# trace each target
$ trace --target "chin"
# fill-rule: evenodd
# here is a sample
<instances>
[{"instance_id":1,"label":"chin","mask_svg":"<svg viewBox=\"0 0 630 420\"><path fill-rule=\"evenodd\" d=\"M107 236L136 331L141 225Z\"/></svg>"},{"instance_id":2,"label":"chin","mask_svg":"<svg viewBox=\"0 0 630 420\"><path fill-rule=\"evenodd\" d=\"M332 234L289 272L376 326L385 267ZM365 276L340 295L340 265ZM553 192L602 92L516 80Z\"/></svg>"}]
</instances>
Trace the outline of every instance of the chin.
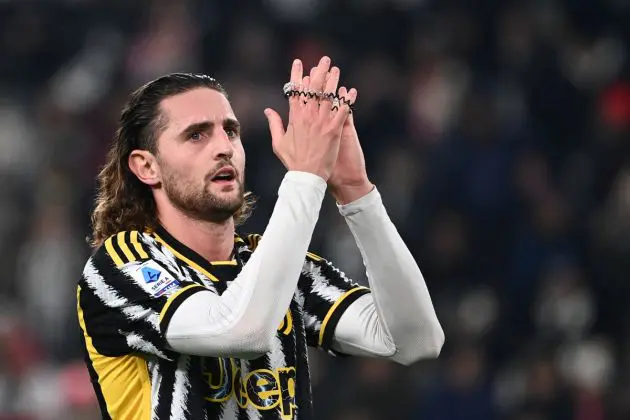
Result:
<instances>
[{"instance_id":1,"label":"chin","mask_svg":"<svg viewBox=\"0 0 630 420\"><path fill-rule=\"evenodd\" d=\"M217 203L221 203L220 207L235 207L237 208L241 206L244 200L242 192L238 189L227 191L213 191L212 195Z\"/></svg>"},{"instance_id":2,"label":"chin","mask_svg":"<svg viewBox=\"0 0 630 420\"><path fill-rule=\"evenodd\" d=\"M238 189L234 189L229 191L223 191L221 190L212 192L212 195L219 200L223 202L236 202L242 200L242 194Z\"/></svg>"}]
</instances>

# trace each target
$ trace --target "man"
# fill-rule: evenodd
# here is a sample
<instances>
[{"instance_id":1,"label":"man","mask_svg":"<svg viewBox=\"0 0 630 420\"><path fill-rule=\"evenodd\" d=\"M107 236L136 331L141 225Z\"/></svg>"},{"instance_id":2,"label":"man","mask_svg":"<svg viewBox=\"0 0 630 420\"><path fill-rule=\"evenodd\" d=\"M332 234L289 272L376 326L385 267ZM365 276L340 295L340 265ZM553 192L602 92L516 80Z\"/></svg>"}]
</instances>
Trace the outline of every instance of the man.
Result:
<instances>
[{"instance_id":1,"label":"man","mask_svg":"<svg viewBox=\"0 0 630 420\"><path fill-rule=\"evenodd\" d=\"M238 122L222 87L213 79L202 75L174 74L157 79L136 91L122 112L119 129L99 179L100 189L93 217L95 252L86 264L78 289L78 315L83 335L87 362L104 419L314 419L307 356L307 344L332 353L387 358L406 365L439 354L444 338L419 268L388 218L377 191L368 178L349 107L356 99L356 90L337 89L340 73L325 56L305 78L300 60L293 63L289 88L290 113L286 132L279 114L267 108L274 151L288 171L280 186L274 211L263 236L249 235L246 241L235 234L235 225L246 217L251 206L243 190L245 159ZM356 285L332 264L307 250L328 185L354 235L366 264L371 290Z\"/></svg>"}]
</instances>

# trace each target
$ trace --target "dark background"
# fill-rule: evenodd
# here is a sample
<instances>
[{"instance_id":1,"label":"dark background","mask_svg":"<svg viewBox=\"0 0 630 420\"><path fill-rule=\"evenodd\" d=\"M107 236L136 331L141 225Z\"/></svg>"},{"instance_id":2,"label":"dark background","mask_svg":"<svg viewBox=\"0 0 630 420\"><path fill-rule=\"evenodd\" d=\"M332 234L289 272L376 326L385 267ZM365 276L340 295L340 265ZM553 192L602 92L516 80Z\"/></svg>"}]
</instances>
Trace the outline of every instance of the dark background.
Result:
<instances>
[{"instance_id":1,"label":"dark background","mask_svg":"<svg viewBox=\"0 0 630 420\"><path fill-rule=\"evenodd\" d=\"M263 109L268 106L287 111L281 92L293 58L301 57L310 68L325 53L342 69L342 83L359 89L356 119L371 178L381 191L390 214L423 270L448 340L439 359L408 368L371 360L335 360L318 351L311 355L318 418L336 420L416 419L421 420L624 420L630 418L630 135L630 81L629 77L630 3L622 0L539 0L526 2L455 0L338 0L190 1L138 0L4 1L0 3L0 402L0 419L96 419L95 402L80 355L75 314L76 281L89 252L86 242L94 181L126 95L142 83L172 70L211 73L226 84L235 111L244 126L248 186L259 198L258 208L244 231L263 232L284 170L272 153ZM330 259L352 277L365 283L361 258L332 201L326 201L311 249Z\"/></svg>"}]
</instances>

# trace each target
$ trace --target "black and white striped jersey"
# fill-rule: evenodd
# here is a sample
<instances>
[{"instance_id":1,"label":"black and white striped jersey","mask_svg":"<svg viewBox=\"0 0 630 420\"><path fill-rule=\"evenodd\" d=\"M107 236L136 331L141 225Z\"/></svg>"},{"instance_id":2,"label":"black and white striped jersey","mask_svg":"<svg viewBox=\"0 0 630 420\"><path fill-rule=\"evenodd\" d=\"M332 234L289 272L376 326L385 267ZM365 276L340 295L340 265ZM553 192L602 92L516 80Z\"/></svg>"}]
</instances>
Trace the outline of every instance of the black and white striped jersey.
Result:
<instances>
[{"instance_id":1,"label":"black and white striped jersey","mask_svg":"<svg viewBox=\"0 0 630 420\"><path fill-rule=\"evenodd\" d=\"M335 327L345 309L369 290L351 282L343 273L323 258L310 253L306 256L298 286L284 320L278 328L270 352L254 360L246 360L230 357L202 357L176 353L168 349L165 338L166 328L175 310L187 297L202 290L210 290L220 295L228 288L250 256L261 236L248 234L246 241L236 236L232 261L209 262L176 240L161 227L152 232L121 232L107 239L87 262L77 289L77 308L87 364L104 419L145 420L187 419L228 420L267 420L310 419L314 417L306 346L314 346L332 353L331 345Z\"/></svg>"}]
</instances>

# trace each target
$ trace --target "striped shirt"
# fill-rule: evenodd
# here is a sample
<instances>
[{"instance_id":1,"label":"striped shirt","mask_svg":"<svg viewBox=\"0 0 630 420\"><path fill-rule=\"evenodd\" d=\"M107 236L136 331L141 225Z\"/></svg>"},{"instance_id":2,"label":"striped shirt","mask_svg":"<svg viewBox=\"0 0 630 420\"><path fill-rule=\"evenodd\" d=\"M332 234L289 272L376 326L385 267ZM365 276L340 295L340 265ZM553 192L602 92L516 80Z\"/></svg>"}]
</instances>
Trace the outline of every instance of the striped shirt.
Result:
<instances>
[{"instance_id":1,"label":"striped shirt","mask_svg":"<svg viewBox=\"0 0 630 420\"><path fill-rule=\"evenodd\" d=\"M331 345L336 325L345 309L369 290L352 282L338 269L321 257L308 252L292 302L273 340L271 351L256 359L246 360L230 357L200 357L173 352L166 344L165 331L174 312L187 297L202 290L209 290L221 295L235 278L249 258L260 239L260 235L247 235L247 241L235 235L233 259L211 263L175 239L161 227L152 232L121 232L107 239L88 261L79 282L77 293L77 308L86 362L104 419L145 420L187 419L264 420L314 419L307 351L307 346L317 347L334 355Z\"/></svg>"}]
</instances>

